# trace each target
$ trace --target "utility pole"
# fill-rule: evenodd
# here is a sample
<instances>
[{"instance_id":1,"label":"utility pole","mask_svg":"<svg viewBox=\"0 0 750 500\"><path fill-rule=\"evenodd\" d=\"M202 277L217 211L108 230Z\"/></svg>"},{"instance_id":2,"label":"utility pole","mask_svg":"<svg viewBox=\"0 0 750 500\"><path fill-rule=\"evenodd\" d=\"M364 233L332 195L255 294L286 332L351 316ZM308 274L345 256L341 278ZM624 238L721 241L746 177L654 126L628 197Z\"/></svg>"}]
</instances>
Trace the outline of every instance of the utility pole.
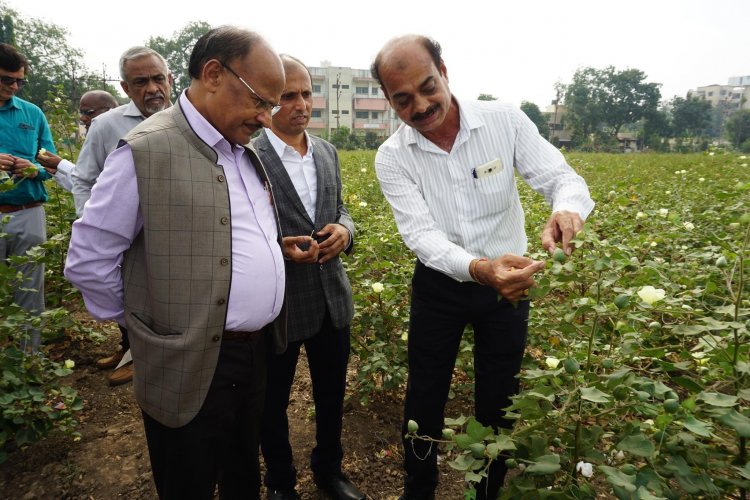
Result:
<instances>
[{"instance_id":1,"label":"utility pole","mask_svg":"<svg viewBox=\"0 0 750 500\"><path fill-rule=\"evenodd\" d=\"M340 78L341 72L337 73L335 88L336 92L336 118L337 130L340 126L340 116L339 99L341 94L340 83Z\"/></svg>"}]
</instances>

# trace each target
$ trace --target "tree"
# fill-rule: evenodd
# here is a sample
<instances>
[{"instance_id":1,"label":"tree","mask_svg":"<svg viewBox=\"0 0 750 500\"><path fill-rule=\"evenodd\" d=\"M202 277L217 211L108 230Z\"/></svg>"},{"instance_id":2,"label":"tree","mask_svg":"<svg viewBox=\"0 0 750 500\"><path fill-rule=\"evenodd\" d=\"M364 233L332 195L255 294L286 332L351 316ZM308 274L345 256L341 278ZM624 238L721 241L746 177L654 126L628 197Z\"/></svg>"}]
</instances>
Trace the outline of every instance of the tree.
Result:
<instances>
[{"instance_id":1,"label":"tree","mask_svg":"<svg viewBox=\"0 0 750 500\"><path fill-rule=\"evenodd\" d=\"M643 124L643 140L645 145L658 151L668 149L668 144L662 140L672 136L672 129L669 114L666 109L662 108L646 115Z\"/></svg>"},{"instance_id":2,"label":"tree","mask_svg":"<svg viewBox=\"0 0 750 500\"><path fill-rule=\"evenodd\" d=\"M730 116L726 123L726 132L728 140L739 150L741 145L750 139L750 110L740 110Z\"/></svg>"},{"instance_id":3,"label":"tree","mask_svg":"<svg viewBox=\"0 0 750 500\"><path fill-rule=\"evenodd\" d=\"M542 113L537 105L528 101L522 101L520 108L531 120L537 127L540 134L541 135L546 138L549 136L549 130L548 117L546 113Z\"/></svg>"},{"instance_id":4,"label":"tree","mask_svg":"<svg viewBox=\"0 0 750 500\"><path fill-rule=\"evenodd\" d=\"M597 132L615 138L623 125L635 123L656 110L661 96L659 89L660 84L645 82L646 74L636 69L617 70L612 66L600 70L592 67L577 70L573 77L573 82L566 87L565 100L569 119L575 130L575 135L584 140L591 134Z\"/></svg>"},{"instance_id":5,"label":"tree","mask_svg":"<svg viewBox=\"0 0 750 500\"><path fill-rule=\"evenodd\" d=\"M370 150L377 149L380 145L382 143L375 132L371 131L365 132L364 141L365 148Z\"/></svg>"},{"instance_id":6,"label":"tree","mask_svg":"<svg viewBox=\"0 0 750 500\"><path fill-rule=\"evenodd\" d=\"M80 97L85 91L100 87L113 93L114 88L101 82L100 78L87 70L83 62L83 56L81 51L70 46L67 41L69 35L66 28L34 18L23 18L15 11L0 1L0 10L5 13L2 21L4 32L8 30L7 26L11 26L10 31L15 33L16 47L27 58L30 68L28 78L30 83L22 89L18 96L40 106L44 111L46 98L50 92L57 92L56 87L62 84L63 93L68 99L67 105L71 111L77 110Z\"/></svg>"},{"instance_id":7,"label":"tree","mask_svg":"<svg viewBox=\"0 0 750 500\"><path fill-rule=\"evenodd\" d=\"M171 38L159 37L151 37L145 45L159 53L166 59L169 68L174 78L173 93L177 96L186 88L190 86L190 76L188 70L190 55L195 44L200 37L212 29L211 25L203 21L199 21L189 23L184 27L173 34Z\"/></svg>"},{"instance_id":8,"label":"tree","mask_svg":"<svg viewBox=\"0 0 750 500\"><path fill-rule=\"evenodd\" d=\"M4 43L12 45L16 44L15 38L15 34L13 18L7 14L0 19L0 43Z\"/></svg>"},{"instance_id":9,"label":"tree","mask_svg":"<svg viewBox=\"0 0 750 500\"><path fill-rule=\"evenodd\" d=\"M348 127L341 127L334 129L331 133L329 141L338 149L347 149L349 144L350 131Z\"/></svg>"},{"instance_id":10,"label":"tree","mask_svg":"<svg viewBox=\"0 0 750 500\"><path fill-rule=\"evenodd\" d=\"M488 94L480 93L479 98L478 96L477 100L482 101L494 101L498 99L491 94Z\"/></svg>"},{"instance_id":11,"label":"tree","mask_svg":"<svg viewBox=\"0 0 750 500\"><path fill-rule=\"evenodd\" d=\"M712 112L711 102L695 97L688 96L687 98L675 97L672 101L673 128L675 136L692 137L701 137L706 135L711 124Z\"/></svg>"}]
</instances>

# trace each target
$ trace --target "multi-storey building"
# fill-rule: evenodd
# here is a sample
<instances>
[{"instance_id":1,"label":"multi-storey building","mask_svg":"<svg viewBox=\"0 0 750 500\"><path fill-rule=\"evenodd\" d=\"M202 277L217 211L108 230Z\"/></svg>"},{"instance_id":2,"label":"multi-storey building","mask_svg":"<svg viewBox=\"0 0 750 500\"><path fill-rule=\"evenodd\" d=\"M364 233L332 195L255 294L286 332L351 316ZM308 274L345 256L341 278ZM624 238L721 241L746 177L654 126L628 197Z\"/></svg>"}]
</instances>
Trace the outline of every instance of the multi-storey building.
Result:
<instances>
[{"instance_id":1,"label":"multi-storey building","mask_svg":"<svg viewBox=\"0 0 750 500\"><path fill-rule=\"evenodd\" d=\"M362 136L371 131L375 133L380 140L384 140L396 130L400 122L397 116L390 107L382 92L378 83L370 74L369 70L340 67L335 67L324 61L320 67L309 67L312 78L313 92L313 108L308 130L312 134L329 136L338 127L345 127Z\"/></svg>"},{"instance_id":2,"label":"multi-storey building","mask_svg":"<svg viewBox=\"0 0 750 500\"><path fill-rule=\"evenodd\" d=\"M740 109L750 109L750 76L730 77L727 85L712 84L707 86L697 87L697 89L688 91L688 95L698 97L710 102L713 108L720 108L726 112L731 113Z\"/></svg>"}]
</instances>

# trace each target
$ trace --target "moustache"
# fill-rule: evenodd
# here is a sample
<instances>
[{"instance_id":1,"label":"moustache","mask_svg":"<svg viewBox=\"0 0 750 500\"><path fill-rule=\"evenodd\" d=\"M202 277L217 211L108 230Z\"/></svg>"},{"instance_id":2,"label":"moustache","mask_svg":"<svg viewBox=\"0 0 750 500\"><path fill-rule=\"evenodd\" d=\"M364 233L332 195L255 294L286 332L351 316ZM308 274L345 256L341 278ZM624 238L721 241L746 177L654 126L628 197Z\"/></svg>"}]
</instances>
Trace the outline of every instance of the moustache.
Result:
<instances>
[{"instance_id":1,"label":"moustache","mask_svg":"<svg viewBox=\"0 0 750 500\"><path fill-rule=\"evenodd\" d=\"M435 103L428 108L425 112L419 113L415 113L412 117L412 121L419 121L429 117L436 112L439 107L439 104Z\"/></svg>"},{"instance_id":2,"label":"moustache","mask_svg":"<svg viewBox=\"0 0 750 500\"><path fill-rule=\"evenodd\" d=\"M165 99L164 94L160 91L150 94L147 93L145 98L148 99L153 99L158 98Z\"/></svg>"}]
</instances>

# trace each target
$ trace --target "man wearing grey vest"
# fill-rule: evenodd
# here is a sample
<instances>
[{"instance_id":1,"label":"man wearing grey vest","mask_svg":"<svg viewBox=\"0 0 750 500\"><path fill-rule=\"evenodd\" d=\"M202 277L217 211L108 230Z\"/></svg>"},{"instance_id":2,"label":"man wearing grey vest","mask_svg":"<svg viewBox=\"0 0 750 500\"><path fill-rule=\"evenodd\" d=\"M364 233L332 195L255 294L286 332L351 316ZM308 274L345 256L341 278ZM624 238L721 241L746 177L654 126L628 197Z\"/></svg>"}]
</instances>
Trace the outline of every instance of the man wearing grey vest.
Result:
<instances>
[{"instance_id":1,"label":"man wearing grey vest","mask_svg":"<svg viewBox=\"0 0 750 500\"><path fill-rule=\"evenodd\" d=\"M260 420L265 393L268 350L273 345L278 353L286 348L285 278L284 258L305 260L318 253L317 243L308 236L283 238L279 230L271 183L250 142L251 134L269 124L285 84L282 62L265 40L255 33L232 27L217 27L198 39L189 60L191 84L173 107L152 116L133 129L109 157L87 203L83 217L74 223L65 276L80 289L90 313L101 320L116 320L128 327L134 366L134 392L142 411L156 489L161 499L212 499L217 484L222 499L258 498L260 485L258 452Z\"/></svg>"}]
</instances>

